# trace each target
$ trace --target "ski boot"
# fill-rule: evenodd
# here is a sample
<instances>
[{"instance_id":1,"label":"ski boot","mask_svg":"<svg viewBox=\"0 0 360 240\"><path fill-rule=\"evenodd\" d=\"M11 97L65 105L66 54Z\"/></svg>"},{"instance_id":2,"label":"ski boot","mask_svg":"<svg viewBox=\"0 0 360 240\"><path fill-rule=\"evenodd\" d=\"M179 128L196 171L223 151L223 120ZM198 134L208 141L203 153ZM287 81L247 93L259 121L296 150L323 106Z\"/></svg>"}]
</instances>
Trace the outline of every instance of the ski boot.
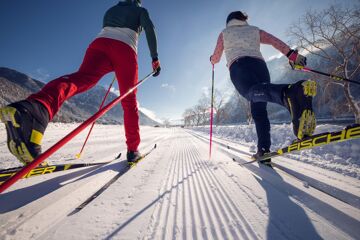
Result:
<instances>
[{"instance_id":1,"label":"ski boot","mask_svg":"<svg viewBox=\"0 0 360 240\"><path fill-rule=\"evenodd\" d=\"M9 105L2 108L0 108L0 120L6 125L7 139L7 145L10 152L21 162L25 165L30 163L41 154L41 143L43 136L45 130L49 121L49 115L47 109L39 102L32 100L24 100ZM41 166L46 166L46 163L42 163Z\"/></svg>"},{"instance_id":2,"label":"ski boot","mask_svg":"<svg viewBox=\"0 0 360 240\"><path fill-rule=\"evenodd\" d=\"M129 165L132 166L136 164L137 162L143 158L143 155L138 151L129 151L128 149L127 154L127 160Z\"/></svg>"},{"instance_id":3,"label":"ski boot","mask_svg":"<svg viewBox=\"0 0 360 240\"><path fill-rule=\"evenodd\" d=\"M312 135L315 129L316 125L316 121L312 106L312 102L313 98L316 94L316 82L309 80L304 80L296 82L295 84L290 84L284 92L284 102L292 117L293 129L295 136L300 140L304 138Z\"/></svg>"},{"instance_id":4,"label":"ski boot","mask_svg":"<svg viewBox=\"0 0 360 240\"><path fill-rule=\"evenodd\" d=\"M264 156L265 154L270 153L270 150L268 149L262 148L258 148L258 151L250 157L254 160L256 160ZM264 164L266 164L270 165L271 163L271 158L267 158L269 159L259 160L257 161Z\"/></svg>"}]
</instances>

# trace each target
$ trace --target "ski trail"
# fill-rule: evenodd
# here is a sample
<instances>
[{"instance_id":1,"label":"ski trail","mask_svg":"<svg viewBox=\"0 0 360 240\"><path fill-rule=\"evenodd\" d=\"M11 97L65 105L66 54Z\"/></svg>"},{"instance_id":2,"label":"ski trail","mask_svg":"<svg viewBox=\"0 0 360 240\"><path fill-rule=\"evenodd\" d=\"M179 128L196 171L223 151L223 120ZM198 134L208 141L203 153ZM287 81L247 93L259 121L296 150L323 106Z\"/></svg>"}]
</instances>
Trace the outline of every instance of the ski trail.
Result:
<instances>
[{"instance_id":1,"label":"ski trail","mask_svg":"<svg viewBox=\"0 0 360 240\"><path fill-rule=\"evenodd\" d=\"M169 166L166 159L170 159L169 152L164 152L164 149L171 151L172 146L167 143L168 139L173 133L167 129L166 132L159 136L158 144L157 148L135 167L131 169L124 174L105 191L81 211L76 214L63 218L60 222L40 235L40 239L104 239L121 238L125 232L128 236L127 239L133 239L137 236L143 236L148 222L145 227L142 218L146 220L156 202L160 200L160 197L152 198L156 192L154 191L159 184L158 183L162 178L155 176L158 175L163 177L162 172L168 170ZM166 161L153 161L157 159L161 159ZM160 171L155 171L158 167Z\"/></svg>"},{"instance_id":2,"label":"ski trail","mask_svg":"<svg viewBox=\"0 0 360 240\"><path fill-rule=\"evenodd\" d=\"M90 167L78 170L78 169L46 175L20 181L11 189L0 196L0 201L1 205L0 210L1 215L0 220L0 239L6 238L13 239L24 239L26 235L30 238L36 237L40 234L56 224L66 218L67 214L101 186L105 182L117 173L118 168L127 167L126 161L116 161L100 168L94 167ZM108 151L119 147L114 144L108 144L101 147L101 154L97 153L97 159L105 159L109 160L109 155L115 155L114 151ZM143 146L151 141L161 141L168 136L165 134L159 135L155 133L149 134L152 138L147 137L147 142L144 141L141 145ZM102 132L102 136L107 135Z\"/></svg>"},{"instance_id":3,"label":"ski trail","mask_svg":"<svg viewBox=\"0 0 360 240\"><path fill-rule=\"evenodd\" d=\"M235 236L234 232L234 228L239 232L241 236L251 235L252 238L256 239L258 237L244 217L232 199L227 192L224 187L225 184L221 182L221 180L214 174L214 170L217 170L217 167L212 164L208 162L202 164L206 165L205 170L207 174L204 176L206 177L205 181L212 183L215 188L217 195L215 194L216 200L221 208L222 213L226 211L229 213L229 217L227 214L225 220L227 223L231 223L232 231L232 235ZM224 207L227 209L225 211ZM199 154L199 152L196 153Z\"/></svg>"},{"instance_id":4,"label":"ski trail","mask_svg":"<svg viewBox=\"0 0 360 240\"><path fill-rule=\"evenodd\" d=\"M301 181L275 170L254 164L250 164L245 167L239 166L215 144L212 159L208 159L208 142L195 137L182 129L169 129L161 133L156 129L147 131L158 142L158 148L136 167L130 170L79 213L68 216L68 205L79 205L75 202L83 198L81 191L90 190L96 182L86 180L70 182L67 186L50 193L41 199L9 214L10 218L23 213L30 218L25 221L19 217L20 228L14 227L8 230L3 226L1 239L65 239L69 240L98 239L254 239L356 239L359 233L360 225L359 221L360 211L357 209L315 189L304 187ZM38 214L28 214L27 211L40 210L42 203L47 206ZM96 181L104 182L106 175L96 174ZM5 222L7 217L1 216L1 221ZM32 182L23 181L23 184ZM12 222L17 222L13 217Z\"/></svg>"},{"instance_id":5,"label":"ski trail","mask_svg":"<svg viewBox=\"0 0 360 240\"><path fill-rule=\"evenodd\" d=\"M166 179L159 193L162 198L156 206L151 218L146 239L254 239L258 239L259 235L254 231L237 208L221 182L217 178L205 155L201 155L197 147L198 143L193 141L191 135L183 132L178 132L179 135L172 144L178 147L171 150L172 160Z\"/></svg>"},{"instance_id":6,"label":"ski trail","mask_svg":"<svg viewBox=\"0 0 360 240\"><path fill-rule=\"evenodd\" d=\"M200 157L199 153L197 150L193 151L193 156L192 158L196 167L196 165L200 168L204 170L199 173L199 175L201 179L203 184L208 183L209 187L210 185L210 191L209 188L205 188L206 192L207 192L208 198L210 201L211 207L214 211L214 219L218 219L218 225L221 226L221 237L226 239L230 237L235 238L239 238L238 234L232 225L227 213L223 207L223 202L218 200L216 194L218 190L211 181L207 181L206 176L207 178L207 168L204 164L204 161L199 161L195 162L196 159L200 159ZM244 233L243 235L244 239L248 239L246 235Z\"/></svg>"},{"instance_id":7,"label":"ski trail","mask_svg":"<svg viewBox=\"0 0 360 240\"><path fill-rule=\"evenodd\" d=\"M292 224L291 222L299 222L298 225L307 225L307 228L312 230L306 233L312 232L312 238L320 238L314 227L304 221L299 220L304 213L312 212L311 213L314 224L321 223L323 229L325 225L330 236L337 236L338 239L345 239L358 235L360 223L356 218L359 214L358 210L345 205L332 197L314 189L308 189L304 187L302 183L294 179L278 173L264 166L257 168L252 165L247 165L246 169L252 173L255 178L266 190L268 196L272 196L268 201L268 209L264 208L258 196L257 192L250 188L245 188L246 185L235 182L237 187L247 195L256 206L262 211L264 215L278 215L268 224L273 225L272 234L276 228L288 239L297 235L295 238L301 238L302 234L295 228L296 231L290 231ZM285 198L289 199L297 205L290 204L288 208L291 208L293 212L298 212L298 215L288 219L288 221L281 220L286 215L280 211L281 207L278 203L284 202L284 204L291 203ZM274 205L274 208L279 208L276 212L272 213L267 210L272 210L269 205ZM227 173L226 168L220 168ZM334 231L335 228L339 230ZM353 214L350 214L352 210Z\"/></svg>"},{"instance_id":8,"label":"ski trail","mask_svg":"<svg viewBox=\"0 0 360 240\"><path fill-rule=\"evenodd\" d=\"M234 181L237 187L243 192L261 213L265 219L269 216L272 220L274 215L276 219L269 222L268 230L268 234L275 238L297 239L306 236L300 232L298 228L288 231L293 228L293 224L302 225L302 227L308 228L307 235L311 238L320 238L317 231L330 236L336 236L340 239L344 239L358 235L359 223L357 217L359 213L358 209L353 208L315 189L306 189L300 181L282 174L265 166L255 167L256 164L250 164L243 167L235 166L239 170L246 170L253 174L253 178L248 178L244 182ZM250 187L246 187L254 177L266 192L266 197L270 198L266 203L263 198L258 196L261 191L253 191L254 183ZM287 214L281 210L280 202L283 202L285 208L293 209L291 211L300 215L288 219ZM234 169L226 170L223 165L219 165L219 168L224 171L226 175L231 176ZM228 155L229 149L221 147L217 150ZM311 218L319 220L312 220L314 224L309 224L309 221L304 214L310 214ZM253 215L248 215L246 219L252 219ZM323 228L329 229L324 233ZM228 156L235 157L234 153ZM289 216L294 215L290 211ZM200 140L206 142L202 137ZM270 211L273 209L279 209L275 211ZM251 209L252 205L246 208Z\"/></svg>"}]
</instances>

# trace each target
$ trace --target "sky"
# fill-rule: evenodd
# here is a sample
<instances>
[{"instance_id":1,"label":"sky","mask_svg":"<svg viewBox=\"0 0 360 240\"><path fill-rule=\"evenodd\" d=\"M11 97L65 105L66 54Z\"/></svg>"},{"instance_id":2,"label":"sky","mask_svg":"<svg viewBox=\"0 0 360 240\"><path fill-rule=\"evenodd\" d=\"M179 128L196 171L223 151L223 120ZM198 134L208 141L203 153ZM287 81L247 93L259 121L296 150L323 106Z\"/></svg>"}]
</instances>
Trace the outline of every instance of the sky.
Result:
<instances>
[{"instance_id":1,"label":"sky","mask_svg":"<svg viewBox=\"0 0 360 240\"><path fill-rule=\"evenodd\" d=\"M309 9L321 10L332 4L343 4L350 5L359 0L304 0L300 1L286 0L192 0L171 1L167 0L142 0L142 6L148 10L157 32L159 57L162 69L160 76L152 78L142 85L138 91L138 105L154 118L176 120L180 119L185 109L195 105L203 93L211 87L211 66L209 59L216 44L217 37L224 27L227 16L230 12L238 10L246 12L249 17L249 24L254 25L276 36L289 44L290 38L286 33L290 25L298 20ZM80 65L87 47L101 30L103 16L106 10L118 2L113 0L106 1L72 0L53 1L41 0L22 1L18 0L0 0L0 67L6 67L14 69L42 81L47 82L60 76L71 73L76 71ZM139 79L151 72L151 59L144 32L140 38L138 51L139 71ZM222 61L215 67L215 87L219 89L225 89L230 83L228 71L223 55ZM261 47L263 56L267 60L280 53L269 46ZM112 79L114 73L109 73L100 80L98 84L108 87Z\"/></svg>"}]
</instances>

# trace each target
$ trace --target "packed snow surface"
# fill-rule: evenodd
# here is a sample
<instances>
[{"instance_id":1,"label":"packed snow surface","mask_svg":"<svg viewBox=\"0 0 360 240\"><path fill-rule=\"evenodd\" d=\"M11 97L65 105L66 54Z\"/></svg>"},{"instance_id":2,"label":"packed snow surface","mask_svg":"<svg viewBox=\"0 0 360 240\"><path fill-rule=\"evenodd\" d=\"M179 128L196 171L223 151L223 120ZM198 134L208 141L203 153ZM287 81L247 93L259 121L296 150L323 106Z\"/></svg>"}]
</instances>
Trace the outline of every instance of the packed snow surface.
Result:
<instances>
[{"instance_id":1,"label":"packed snow surface","mask_svg":"<svg viewBox=\"0 0 360 240\"><path fill-rule=\"evenodd\" d=\"M47 160L49 164L81 162L98 162L111 160L121 152L122 158L99 168L92 167L55 173L21 180L0 195L0 239L71 239L75 240L90 239L358 239L360 235L360 183L358 171L359 142L341 143L347 150L341 151L333 145L329 150L318 149L305 153L272 159L278 166L273 169L256 163L238 166L250 160L249 148L254 145L255 136L252 128L241 126L217 127L210 160L207 128L192 129L141 127L142 142L139 151L146 152L157 143L157 148L135 167L125 172L117 181L79 212L72 214L76 208L113 177L127 168L124 156L126 152L123 126L96 125L80 160L75 158L86 136L86 130ZM50 124L45 135L43 150L47 149L77 126L77 124ZM0 168L18 167L18 162L7 152L5 128L0 124ZM280 146L291 140L290 127L284 126L273 126L273 148ZM318 130L329 130L335 126L320 126Z\"/></svg>"}]
</instances>

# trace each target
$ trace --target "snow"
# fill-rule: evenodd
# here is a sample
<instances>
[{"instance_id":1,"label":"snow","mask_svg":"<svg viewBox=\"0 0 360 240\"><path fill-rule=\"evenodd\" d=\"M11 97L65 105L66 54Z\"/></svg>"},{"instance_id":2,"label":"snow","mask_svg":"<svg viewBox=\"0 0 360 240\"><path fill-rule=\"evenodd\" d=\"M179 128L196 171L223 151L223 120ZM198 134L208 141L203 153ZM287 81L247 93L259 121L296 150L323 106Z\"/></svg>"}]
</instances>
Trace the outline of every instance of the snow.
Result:
<instances>
[{"instance_id":1,"label":"snow","mask_svg":"<svg viewBox=\"0 0 360 240\"><path fill-rule=\"evenodd\" d=\"M337 172L338 173L360 179L360 139L355 139L355 140L338 143L315 148L297 153L290 154L292 159L306 163L315 166ZM213 131L214 136L222 139L226 139L249 147L249 152L255 152L257 139L255 125L249 125L214 126ZM291 124L283 124L279 125L271 125L271 132L272 150L276 150L284 147L290 144L294 139L294 137ZM323 132L337 131L342 130L345 126L325 124L317 126L315 134ZM193 130L201 132L205 134L209 134L209 126L194 127Z\"/></svg>"},{"instance_id":2,"label":"snow","mask_svg":"<svg viewBox=\"0 0 360 240\"><path fill-rule=\"evenodd\" d=\"M198 128L194 131L190 129L141 127L142 143L139 150L145 152L157 143L158 147L134 168L126 172L104 192L78 213L71 215L70 213L93 193L125 167L124 157L101 168L88 168L50 174L21 180L0 196L0 239L195 239L357 239L360 234L360 182L358 176L350 173L357 173L356 143L348 143L346 156L347 164L343 164L340 159L345 159L338 148L321 157L321 151L312 154L322 162L330 162L327 166L312 164L311 155L305 155L310 159L305 162L291 160L297 157L273 159L280 165L302 174L308 178L305 182L279 169L272 169L255 163L242 166L232 160L234 156L238 162L249 161L249 148L254 145L241 139L244 134L251 140L253 129L241 126L215 127L214 150L210 161L208 155L208 135L205 128ZM96 125L81 160L75 158L86 136L86 131L66 145L49 159L49 163L80 162L93 162L110 160L120 152L125 153L125 147L123 126L107 125ZM68 132L75 128L78 124L50 124L45 134L44 149L48 148ZM5 128L0 124L0 168L14 167L19 164L7 151L5 141ZM281 137L290 141L289 126L282 125L272 128L276 129L274 147L280 143ZM314 187L316 183L327 190L331 195ZM340 165L339 170L330 166L334 163ZM331 126L320 126L325 129Z\"/></svg>"}]
</instances>

